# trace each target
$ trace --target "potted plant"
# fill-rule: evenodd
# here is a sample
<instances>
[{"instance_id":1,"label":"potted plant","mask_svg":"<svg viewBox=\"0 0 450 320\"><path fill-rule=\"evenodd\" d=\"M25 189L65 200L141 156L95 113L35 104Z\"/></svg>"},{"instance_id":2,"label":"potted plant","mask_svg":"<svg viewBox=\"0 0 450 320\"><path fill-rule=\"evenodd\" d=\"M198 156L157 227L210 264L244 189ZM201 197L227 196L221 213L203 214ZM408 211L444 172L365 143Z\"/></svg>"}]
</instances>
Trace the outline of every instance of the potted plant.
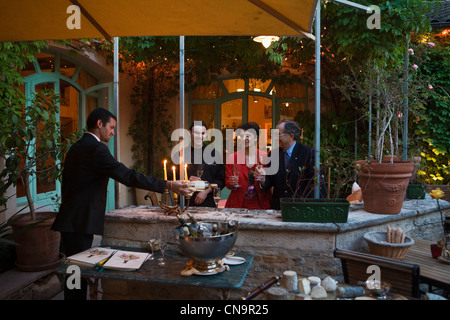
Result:
<instances>
[{"instance_id":1,"label":"potted plant","mask_svg":"<svg viewBox=\"0 0 450 320\"><path fill-rule=\"evenodd\" d=\"M324 159L321 168L321 183L320 189L326 190L326 195L322 192L323 198L313 198L309 197L313 191L317 179L311 180L308 194L303 194L299 197L285 198L280 198L282 220L286 222L304 222L327 223L347 223L350 204L343 195L342 191L347 192L348 187L353 180L353 170L348 170L351 166L353 160L351 156L344 150L331 144L325 144L322 149L321 159ZM292 194L296 195L301 183L302 178L301 172L296 186L297 190L291 190Z\"/></svg>"},{"instance_id":2,"label":"potted plant","mask_svg":"<svg viewBox=\"0 0 450 320\"><path fill-rule=\"evenodd\" d=\"M413 170L407 190L406 195L408 199L424 199L425 197L426 192L426 188L425 184L421 183L420 182L420 176L418 175L418 171L419 171L422 158L421 156L413 156L412 160L414 164L414 170Z\"/></svg>"},{"instance_id":3,"label":"potted plant","mask_svg":"<svg viewBox=\"0 0 450 320\"><path fill-rule=\"evenodd\" d=\"M358 182L361 188L366 211L377 213L396 213L400 212L404 196L413 168L412 162L396 163L391 156L388 162L382 162L383 154L397 155L401 144L398 138L407 97L409 112L418 105L418 98L424 92L423 87L418 90L416 85L418 78L407 60L409 49L417 34L429 30L430 26L425 14L429 8L423 0L406 1L395 0L377 3L382 19L377 29L369 28L365 17L359 14L357 9L337 6L326 6L324 18L327 31L323 36L324 49L322 54L338 65L335 77L330 79L334 84L329 86L338 89L355 107L355 114L362 109L366 111L364 116L374 118L377 134L374 150L370 149L370 154L367 160L357 161L355 167L358 173ZM391 175L385 171L400 165L402 172L395 175L398 179L385 185L385 177ZM376 183L376 189L367 186L368 181ZM384 179L384 183L376 182L376 175ZM388 210L381 209L377 206L384 203ZM401 191L400 195L392 196L392 191ZM382 195L382 198L374 200L372 195ZM371 134L366 125L365 130ZM367 106L372 106L373 112Z\"/></svg>"},{"instance_id":4,"label":"potted plant","mask_svg":"<svg viewBox=\"0 0 450 320\"><path fill-rule=\"evenodd\" d=\"M376 118L377 133L374 159L355 161L355 167L358 173L358 182L361 188L365 210L372 213L387 214L398 214L401 210L407 187L414 168L414 163L410 161L395 161L397 135L394 131L394 125L403 104L405 97L404 86L405 78L403 77L404 71L401 64L388 66L385 60L382 64L370 62L366 65L367 71L361 72L366 76L355 86L360 86L360 93L367 97L374 96L378 97L379 105ZM390 151L390 156L384 157L386 143Z\"/></svg>"},{"instance_id":5,"label":"potted plant","mask_svg":"<svg viewBox=\"0 0 450 320\"><path fill-rule=\"evenodd\" d=\"M0 175L16 186L17 180L21 180L24 188L28 206L30 212L10 220L14 236L14 240L17 244L16 249L17 257L16 266L23 271L35 271L48 269L58 264L62 258L59 252L60 234L50 229L55 216L55 212L37 212L31 195L30 186L31 178L42 179L48 179L53 182L60 177L63 158L70 140L61 141L61 128L57 117L58 111L59 95L53 90L46 89L36 93L32 100L23 107L16 105L2 113L2 123L10 122L10 126L2 126L1 131L2 136L1 145L1 157L5 158L5 166Z\"/></svg>"}]
</instances>

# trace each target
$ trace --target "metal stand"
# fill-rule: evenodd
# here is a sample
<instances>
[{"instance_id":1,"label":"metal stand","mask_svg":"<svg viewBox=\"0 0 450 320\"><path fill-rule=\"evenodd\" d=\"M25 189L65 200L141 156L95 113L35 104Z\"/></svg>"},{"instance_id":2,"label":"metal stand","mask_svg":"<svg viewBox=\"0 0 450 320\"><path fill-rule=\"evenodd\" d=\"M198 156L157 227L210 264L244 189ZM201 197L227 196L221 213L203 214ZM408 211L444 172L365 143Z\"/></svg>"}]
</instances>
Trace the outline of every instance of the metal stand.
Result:
<instances>
[{"instance_id":1,"label":"metal stand","mask_svg":"<svg viewBox=\"0 0 450 320\"><path fill-rule=\"evenodd\" d=\"M167 189L166 188L164 194L162 194L162 201L159 202L160 207L164 210L164 214L168 215L175 214L180 214L186 211L189 207L190 201L190 197L186 196L187 202L186 206L183 208L179 202L178 204L172 192ZM178 197L179 201L183 200L181 196Z\"/></svg>"}]
</instances>

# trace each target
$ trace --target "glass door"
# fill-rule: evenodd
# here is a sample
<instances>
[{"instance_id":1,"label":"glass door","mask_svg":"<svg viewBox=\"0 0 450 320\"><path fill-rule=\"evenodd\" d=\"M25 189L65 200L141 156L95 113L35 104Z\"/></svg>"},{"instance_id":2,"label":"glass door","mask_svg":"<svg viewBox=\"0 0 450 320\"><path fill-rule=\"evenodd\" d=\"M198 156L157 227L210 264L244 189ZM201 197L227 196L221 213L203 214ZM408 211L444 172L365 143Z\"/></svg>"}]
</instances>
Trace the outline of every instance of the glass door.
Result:
<instances>
[{"instance_id":1,"label":"glass door","mask_svg":"<svg viewBox=\"0 0 450 320\"><path fill-rule=\"evenodd\" d=\"M59 191L59 183L53 179L42 174L40 175L33 175L29 177L30 190L31 196L37 207L44 204L51 204L51 198ZM49 81L36 84L31 84L30 86L31 94L45 90L58 90L59 84L54 81ZM44 173L46 169L56 166L55 160L50 157L41 162L38 162L33 170L40 173ZM26 196L25 187L22 179L19 179L17 185L17 192L18 204L26 204ZM40 124L36 131L38 135L42 125ZM44 203L37 203L41 200L49 200ZM28 152L32 153L35 149L31 148Z\"/></svg>"}]
</instances>

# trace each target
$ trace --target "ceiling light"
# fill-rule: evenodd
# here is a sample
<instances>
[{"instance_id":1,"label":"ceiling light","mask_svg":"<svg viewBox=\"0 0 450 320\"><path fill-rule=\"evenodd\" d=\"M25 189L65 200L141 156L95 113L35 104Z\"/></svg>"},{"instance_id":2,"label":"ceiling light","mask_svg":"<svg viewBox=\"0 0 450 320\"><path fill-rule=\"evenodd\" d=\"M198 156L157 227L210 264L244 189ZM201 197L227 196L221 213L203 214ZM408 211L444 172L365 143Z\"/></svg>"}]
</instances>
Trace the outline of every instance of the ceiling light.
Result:
<instances>
[{"instance_id":1,"label":"ceiling light","mask_svg":"<svg viewBox=\"0 0 450 320\"><path fill-rule=\"evenodd\" d=\"M259 36L252 39L256 42L262 43L263 45L266 49L270 46L272 42L280 40L278 36Z\"/></svg>"}]
</instances>

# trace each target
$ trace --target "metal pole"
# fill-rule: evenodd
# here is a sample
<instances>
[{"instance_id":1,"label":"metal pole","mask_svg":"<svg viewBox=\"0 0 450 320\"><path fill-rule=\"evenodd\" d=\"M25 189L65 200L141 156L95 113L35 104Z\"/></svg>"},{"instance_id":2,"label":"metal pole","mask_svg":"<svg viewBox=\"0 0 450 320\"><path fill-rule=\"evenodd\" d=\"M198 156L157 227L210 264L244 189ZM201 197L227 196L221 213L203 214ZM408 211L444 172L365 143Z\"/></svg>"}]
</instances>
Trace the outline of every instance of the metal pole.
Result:
<instances>
[{"instance_id":1,"label":"metal pole","mask_svg":"<svg viewBox=\"0 0 450 320\"><path fill-rule=\"evenodd\" d=\"M180 103L180 128L184 130L184 126L185 96L185 89L184 91L185 86L184 82L185 70L184 62L185 56L185 47L184 36L180 36L180 55L179 59L180 67L179 81L180 85L179 89ZM180 179L185 181L188 177L184 177L184 149L182 146L180 149ZM180 208L184 209L184 201L185 197L180 195ZM181 140L184 138L180 138Z\"/></svg>"},{"instance_id":2,"label":"metal pole","mask_svg":"<svg viewBox=\"0 0 450 320\"><path fill-rule=\"evenodd\" d=\"M114 114L117 119L117 123L119 123L119 37L114 37L114 42L113 69L114 67L113 75L113 79L114 83L113 86L114 108ZM120 153L118 140L119 136L119 127L117 124L116 129L116 134L114 138L114 151L117 161L121 161L119 157ZM115 208L119 208L119 183L114 180L115 198Z\"/></svg>"},{"instance_id":3,"label":"metal pole","mask_svg":"<svg viewBox=\"0 0 450 320\"><path fill-rule=\"evenodd\" d=\"M408 76L409 54L408 50L409 46L409 42L408 41L406 45L405 62L405 79L404 88L405 92L404 105L403 134L403 161L407 161L407 153L408 145L407 147L408 133L408 88L409 90L408 83Z\"/></svg>"},{"instance_id":4,"label":"metal pole","mask_svg":"<svg viewBox=\"0 0 450 320\"><path fill-rule=\"evenodd\" d=\"M371 151L372 150L371 146L372 142L371 143L372 127L372 93L369 97L369 125L368 132L369 130L368 145L368 159L370 159Z\"/></svg>"},{"instance_id":5,"label":"metal pole","mask_svg":"<svg viewBox=\"0 0 450 320\"><path fill-rule=\"evenodd\" d=\"M320 83L321 79L320 58L320 44L321 26L320 22L321 12L321 1L318 1L316 9L315 26L315 66L315 155L316 177L316 183L315 190L314 194L315 198L320 198L319 188L320 186Z\"/></svg>"}]
</instances>

